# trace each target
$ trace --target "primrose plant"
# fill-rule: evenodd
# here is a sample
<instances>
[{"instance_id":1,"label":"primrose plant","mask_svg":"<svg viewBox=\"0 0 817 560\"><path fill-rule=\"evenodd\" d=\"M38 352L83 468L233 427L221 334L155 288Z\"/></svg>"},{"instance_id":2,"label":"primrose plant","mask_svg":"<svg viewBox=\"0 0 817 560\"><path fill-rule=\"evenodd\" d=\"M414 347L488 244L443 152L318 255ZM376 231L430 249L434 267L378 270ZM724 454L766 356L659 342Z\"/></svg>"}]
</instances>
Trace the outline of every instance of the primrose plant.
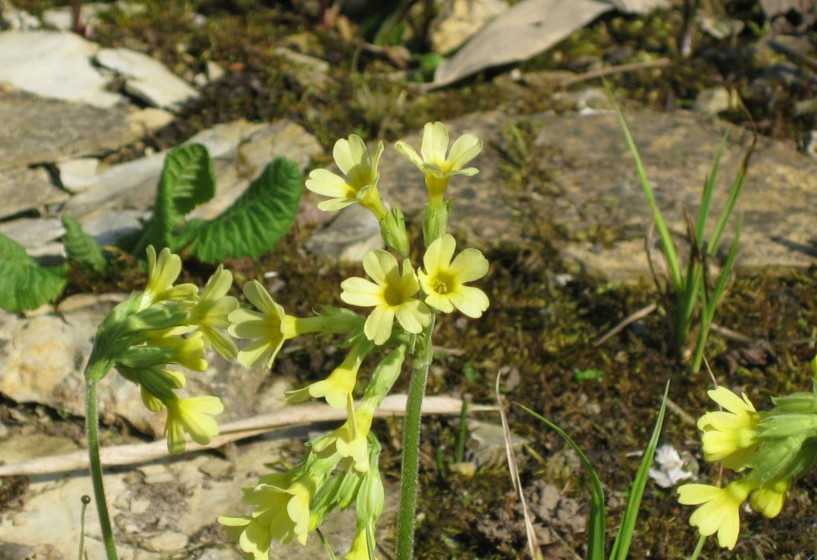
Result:
<instances>
[{"instance_id":1,"label":"primrose plant","mask_svg":"<svg viewBox=\"0 0 817 560\"><path fill-rule=\"evenodd\" d=\"M297 403L310 398L323 399L332 407L346 410L347 419L337 430L309 441L307 453L293 469L261 476L256 485L244 490L243 502L252 509L247 515L218 517L226 532L249 558L268 560L273 541L306 543L309 532L316 530L331 511L355 506L357 522L353 543L344 560L375 559L375 525L384 505L384 490L378 467L380 447L370 427L376 411L400 374L405 361L409 361L411 372L403 439L403 458L397 538L397 559L413 559L413 537L416 500L421 407L432 356L432 337L436 314L457 311L478 319L490 303L484 291L466 284L480 279L488 272L488 262L478 250L466 249L456 255L456 240L446 232L451 201L444 198L449 181L455 175L474 175L478 169L464 166L481 152L482 144L472 133L459 137L449 149L449 132L440 121L425 125L420 153L402 141L395 147L423 172L429 197L424 216L424 255L418 268L410 260L411 244L400 209L387 207L380 195L378 165L384 149L381 141L370 155L362 139L355 135L337 141L332 154L341 175L322 168L311 172L305 186L328 199L318 204L321 210L334 211L358 203L378 219L387 250L370 250L361 261L367 277L353 277L342 281L340 299L351 306L371 309L365 317L349 309L325 308L316 316L303 318L288 315L256 280L244 285L243 292L255 309L237 309L229 314L230 334L247 342L238 352L238 360L247 367L263 362L270 368L284 341L305 334L345 336L346 357L326 378L287 394L289 402ZM360 399L356 404L352 396L368 360L377 360Z\"/></svg>"},{"instance_id":2,"label":"primrose plant","mask_svg":"<svg viewBox=\"0 0 817 560\"><path fill-rule=\"evenodd\" d=\"M793 483L806 474L817 461L817 356L811 363L814 379L812 392L799 392L772 399L772 410L758 412L745 394L739 396L723 386L707 392L710 397L722 410L707 412L699 418L697 425L702 434L704 457L709 462L720 461L723 467L742 475L723 486L696 484L685 484L678 489L680 504L700 506L690 516L689 523L698 528L702 539L716 533L720 547L733 549L737 542L740 529L740 510L747 499L752 510L772 519L781 512L787 495Z\"/></svg>"}]
</instances>

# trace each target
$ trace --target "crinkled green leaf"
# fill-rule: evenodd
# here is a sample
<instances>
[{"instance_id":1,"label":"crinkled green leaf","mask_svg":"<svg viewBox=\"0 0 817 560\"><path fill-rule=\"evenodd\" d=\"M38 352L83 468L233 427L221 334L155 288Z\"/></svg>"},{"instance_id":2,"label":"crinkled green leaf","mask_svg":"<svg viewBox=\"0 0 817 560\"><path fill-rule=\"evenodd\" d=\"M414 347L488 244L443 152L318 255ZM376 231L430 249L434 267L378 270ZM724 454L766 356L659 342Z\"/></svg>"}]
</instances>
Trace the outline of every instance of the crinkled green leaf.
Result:
<instances>
[{"instance_id":1,"label":"crinkled green leaf","mask_svg":"<svg viewBox=\"0 0 817 560\"><path fill-rule=\"evenodd\" d=\"M32 257L28 256L23 246L7 236L0 234L0 307L12 311L34 309L58 296L62 291L66 283L65 266L45 267L38 264Z\"/></svg>"},{"instance_id":2,"label":"crinkled green leaf","mask_svg":"<svg viewBox=\"0 0 817 560\"><path fill-rule=\"evenodd\" d=\"M158 249L172 246L174 230L183 225L185 215L201 204L209 200L214 196L216 187L214 170L207 150L202 144L190 144L177 147L167 154L158 187L153 215L147 225L144 235L134 249L134 254L141 254L148 245L153 245Z\"/></svg>"},{"instance_id":3,"label":"crinkled green leaf","mask_svg":"<svg viewBox=\"0 0 817 560\"><path fill-rule=\"evenodd\" d=\"M253 181L246 191L225 212L208 222L194 222L190 227L195 229L195 236L189 248L191 254L201 261L211 263L223 261L227 257L257 257L270 250L287 231L296 217L302 190L302 180L297 164L286 158L277 158L265 168L261 175ZM190 234L191 229L185 228L180 235Z\"/></svg>"},{"instance_id":4,"label":"crinkled green leaf","mask_svg":"<svg viewBox=\"0 0 817 560\"><path fill-rule=\"evenodd\" d=\"M107 268L107 262L101 248L94 238L83 231L80 225L72 216L66 214L62 216L62 223L66 230L64 241L65 246L69 259L78 262L83 269L92 271L100 274L105 272Z\"/></svg>"}]
</instances>

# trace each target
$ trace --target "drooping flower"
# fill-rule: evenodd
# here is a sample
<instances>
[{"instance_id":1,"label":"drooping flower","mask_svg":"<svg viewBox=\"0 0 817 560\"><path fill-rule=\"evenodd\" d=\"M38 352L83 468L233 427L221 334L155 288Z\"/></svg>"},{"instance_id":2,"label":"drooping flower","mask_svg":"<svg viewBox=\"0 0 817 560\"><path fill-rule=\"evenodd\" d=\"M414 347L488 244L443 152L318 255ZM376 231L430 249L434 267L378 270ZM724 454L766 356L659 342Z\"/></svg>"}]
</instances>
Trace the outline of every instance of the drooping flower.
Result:
<instances>
[{"instance_id":1,"label":"drooping flower","mask_svg":"<svg viewBox=\"0 0 817 560\"><path fill-rule=\"evenodd\" d=\"M698 420L698 428L703 432L702 439L704 454L707 461L721 461L725 467L734 470L742 470L747 462L754 454L758 446L757 427L759 416L754 407L745 394L740 397L724 387L719 387L706 393L726 411L707 412Z\"/></svg>"},{"instance_id":2,"label":"drooping flower","mask_svg":"<svg viewBox=\"0 0 817 560\"><path fill-rule=\"evenodd\" d=\"M351 395L347 396L347 419L344 424L312 446L317 453L323 453L329 450L336 451L343 459L348 459L358 472L366 472L369 468L369 456L368 437L377 404L375 399L364 399L355 410Z\"/></svg>"},{"instance_id":3,"label":"drooping flower","mask_svg":"<svg viewBox=\"0 0 817 560\"><path fill-rule=\"evenodd\" d=\"M772 518L777 516L781 512L790 484L789 480L783 479L762 485L751 493L750 504L753 509L768 518Z\"/></svg>"},{"instance_id":4,"label":"drooping flower","mask_svg":"<svg viewBox=\"0 0 817 560\"><path fill-rule=\"evenodd\" d=\"M195 442L204 445L210 442L211 438L219 434L219 428L217 422L211 417L221 413L224 409L222 402L215 396L199 396L182 399L174 398L163 401L167 411L166 432L168 443L168 449L170 453L178 453L185 450L185 439L184 434L188 433Z\"/></svg>"},{"instance_id":5,"label":"drooping flower","mask_svg":"<svg viewBox=\"0 0 817 560\"><path fill-rule=\"evenodd\" d=\"M193 284L188 283L172 286L181 272L181 260L179 256L174 254L167 248L162 249L157 258L155 250L151 245L147 247L148 266L148 282L142 296L141 308L145 308L153 303L161 301L195 301L199 289Z\"/></svg>"},{"instance_id":6,"label":"drooping flower","mask_svg":"<svg viewBox=\"0 0 817 560\"><path fill-rule=\"evenodd\" d=\"M431 322L431 313L427 305L417 299L419 284L413 268L408 260L403 262L402 273L395 257L386 251L374 250L366 254L363 259L363 266L366 273L373 281L358 277L348 278L341 283L341 299L348 304L375 308L368 317L364 326L364 332L367 338L378 345L385 343L391 335L394 319L409 333L418 333Z\"/></svg>"},{"instance_id":7,"label":"drooping flower","mask_svg":"<svg viewBox=\"0 0 817 560\"><path fill-rule=\"evenodd\" d=\"M724 488L700 484L686 484L678 488L679 503L686 505L701 505L692 514L689 521L690 525L698 527L701 536L707 536L717 533L718 544L723 548L733 549L737 541L740 525L739 509L755 486L751 481L744 478L731 482Z\"/></svg>"},{"instance_id":8,"label":"drooping flower","mask_svg":"<svg viewBox=\"0 0 817 560\"><path fill-rule=\"evenodd\" d=\"M227 360L236 357L237 351L235 343L223 333L221 329L227 329L230 324L227 316L239 306L237 299L227 294L232 284L232 273L223 269L223 265L220 265L207 282L197 303L190 311L188 320L189 324L196 326L202 334L206 345L212 347Z\"/></svg>"},{"instance_id":9,"label":"drooping flower","mask_svg":"<svg viewBox=\"0 0 817 560\"><path fill-rule=\"evenodd\" d=\"M424 173L430 201L432 207L441 204L450 179L454 175L471 176L479 172L475 167L463 167L479 154L484 143L472 134L464 134L457 139L448 152L449 134L447 127L442 122L425 123L419 156L413 147L402 141L398 141L395 146L398 151L406 157Z\"/></svg>"},{"instance_id":10,"label":"drooping flower","mask_svg":"<svg viewBox=\"0 0 817 560\"><path fill-rule=\"evenodd\" d=\"M343 556L341 560L377 560L373 557L370 557L369 552L368 540L366 528L366 524L358 522L356 533L352 545L349 551ZM374 543L372 543L373 549L374 547Z\"/></svg>"},{"instance_id":11,"label":"drooping flower","mask_svg":"<svg viewBox=\"0 0 817 560\"><path fill-rule=\"evenodd\" d=\"M310 398L324 398L331 407L338 409L344 409L355 387L358 372L363 360L371 349L371 342L364 339L359 341L352 347L342 363L333 370L327 378L311 384L301 389L288 392L287 397L288 402L293 403L301 402Z\"/></svg>"},{"instance_id":12,"label":"drooping flower","mask_svg":"<svg viewBox=\"0 0 817 560\"><path fill-rule=\"evenodd\" d=\"M425 270L418 271L419 281L426 295L425 302L433 308L443 312L450 313L456 308L469 317L479 318L489 305L488 297L482 290L464 284L484 277L488 270L488 262L479 250L470 248L463 251L452 260L456 245L455 239L450 234L445 234L438 238L427 248L423 260Z\"/></svg>"},{"instance_id":13,"label":"drooping flower","mask_svg":"<svg viewBox=\"0 0 817 560\"><path fill-rule=\"evenodd\" d=\"M322 201L317 205L320 210L329 211L338 210L357 203L373 212L379 220L385 216L387 211L381 200L377 185L379 174L377 169L379 161L384 149L382 141L378 143L374 153L370 156L363 141L359 136L352 134L346 139L340 139L334 144L333 155L336 164L346 178L325 169L316 169L311 172L305 184L308 189L320 195L331 197L330 200Z\"/></svg>"}]
</instances>

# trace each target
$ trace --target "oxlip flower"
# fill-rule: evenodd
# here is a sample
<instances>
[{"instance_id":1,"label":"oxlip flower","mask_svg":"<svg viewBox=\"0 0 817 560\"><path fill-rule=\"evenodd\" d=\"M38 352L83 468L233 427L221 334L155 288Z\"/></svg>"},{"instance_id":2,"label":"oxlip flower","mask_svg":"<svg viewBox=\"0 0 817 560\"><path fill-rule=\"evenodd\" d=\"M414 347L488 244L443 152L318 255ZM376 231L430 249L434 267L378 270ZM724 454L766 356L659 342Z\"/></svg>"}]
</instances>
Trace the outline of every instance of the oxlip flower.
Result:
<instances>
[{"instance_id":1,"label":"oxlip flower","mask_svg":"<svg viewBox=\"0 0 817 560\"><path fill-rule=\"evenodd\" d=\"M379 175L377 168L384 149L382 141L378 143L374 153L370 156L363 141L359 136L352 134L346 139L339 139L335 144L333 150L334 161L345 177L322 168L311 171L305 184L308 189L317 194L332 198L317 204L320 210L329 211L338 210L357 203L373 212L379 221L388 213L382 201L377 186Z\"/></svg>"},{"instance_id":2,"label":"oxlip flower","mask_svg":"<svg viewBox=\"0 0 817 560\"><path fill-rule=\"evenodd\" d=\"M348 304L366 307L375 307L364 324L364 332L367 338L379 346L385 343L391 335L395 318L407 332L417 334L431 322L431 312L427 305L416 298L420 288L417 277L409 261L405 260L401 270L396 258L385 250L374 250L366 254L363 259L363 266L366 273L372 280L358 277L348 278L341 283L341 299Z\"/></svg>"},{"instance_id":3,"label":"oxlip flower","mask_svg":"<svg viewBox=\"0 0 817 560\"><path fill-rule=\"evenodd\" d=\"M463 251L452 260L456 246L454 238L447 233L433 241L427 249L423 258L424 270L418 271L419 280L425 294L425 302L434 309L448 313L456 308L469 317L479 318L489 305L488 297L482 290L464 284L484 277L488 270L488 262L479 250L470 248Z\"/></svg>"},{"instance_id":4,"label":"oxlip flower","mask_svg":"<svg viewBox=\"0 0 817 560\"><path fill-rule=\"evenodd\" d=\"M726 410L721 411L707 412L698 420L698 428L703 432L702 440L705 459L710 462L721 461L725 467L734 470L741 470L755 453L758 444L757 431L759 416L754 407L745 394L740 397L723 386L707 392L711 399Z\"/></svg>"},{"instance_id":5,"label":"oxlip flower","mask_svg":"<svg viewBox=\"0 0 817 560\"><path fill-rule=\"evenodd\" d=\"M478 173L478 169L471 167L466 168L465 165L479 154L484 143L472 134L466 134L459 137L448 152L449 140L449 133L447 128L442 122L425 123L420 154L410 145L402 141L396 143L395 148L423 172L428 190L430 205L435 206L441 204L450 179L453 175L460 175L471 176Z\"/></svg>"},{"instance_id":6,"label":"oxlip flower","mask_svg":"<svg viewBox=\"0 0 817 560\"><path fill-rule=\"evenodd\" d=\"M788 480L782 479L762 485L751 493L750 504L752 509L762 514L769 519L777 516L781 512L790 484Z\"/></svg>"},{"instance_id":7,"label":"oxlip flower","mask_svg":"<svg viewBox=\"0 0 817 560\"><path fill-rule=\"evenodd\" d=\"M679 503L686 505L700 505L691 516L689 522L692 526L696 526L702 536L709 536L716 533L719 545L724 548L733 549L737 541L740 526L739 509L755 485L747 479L743 478L732 482L723 488L700 484L685 484L678 489Z\"/></svg>"},{"instance_id":8,"label":"oxlip flower","mask_svg":"<svg viewBox=\"0 0 817 560\"><path fill-rule=\"evenodd\" d=\"M298 390L287 392L287 402L296 403L306 400L310 397L315 398L324 398L331 407L338 409L345 409L348 400L351 396L356 383L358 371L365 357L372 347L371 341L364 339L358 341L349 352L341 364L334 369L327 378L316 382Z\"/></svg>"},{"instance_id":9,"label":"oxlip flower","mask_svg":"<svg viewBox=\"0 0 817 560\"><path fill-rule=\"evenodd\" d=\"M168 442L168 449L170 453L178 453L185 450L185 440L184 433L188 433L195 442L205 446L211 439L219 433L218 423L211 417L223 412L223 405L218 397L210 396L200 396L182 399L174 398L163 401L167 410L167 420L165 429Z\"/></svg>"},{"instance_id":10,"label":"oxlip flower","mask_svg":"<svg viewBox=\"0 0 817 560\"><path fill-rule=\"evenodd\" d=\"M161 301L195 301L199 289L193 284L187 283L176 286L173 285L181 272L181 260L179 256L174 254L167 248L162 249L157 258L154 246L148 246L147 250L148 264L148 282L142 296L141 308L147 307L154 303Z\"/></svg>"},{"instance_id":11,"label":"oxlip flower","mask_svg":"<svg viewBox=\"0 0 817 560\"><path fill-rule=\"evenodd\" d=\"M369 469L369 448L367 440L376 408L380 402L376 399L364 399L360 405L355 410L351 395L347 396L347 419L343 425L312 446L318 454L335 451L342 457L350 461L356 471L366 473Z\"/></svg>"},{"instance_id":12,"label":"oxlip flower","mask_svg":"<svg viewBox=\"0 0 817 560\"><path fill-rule=\"evenodd\" d=\"M197 303L189 312L188 323L197 327L202 334L206 345L213 348L226 359L233 359L237 353L237 348L233 341L220 330L228 328L230 324L228 317L231 312L238 308L238 302L236 298L227 295L232 283L232 274L228 271L223 269L223 265L220 265L207 282Z\"/></svg>"}]
</instances>

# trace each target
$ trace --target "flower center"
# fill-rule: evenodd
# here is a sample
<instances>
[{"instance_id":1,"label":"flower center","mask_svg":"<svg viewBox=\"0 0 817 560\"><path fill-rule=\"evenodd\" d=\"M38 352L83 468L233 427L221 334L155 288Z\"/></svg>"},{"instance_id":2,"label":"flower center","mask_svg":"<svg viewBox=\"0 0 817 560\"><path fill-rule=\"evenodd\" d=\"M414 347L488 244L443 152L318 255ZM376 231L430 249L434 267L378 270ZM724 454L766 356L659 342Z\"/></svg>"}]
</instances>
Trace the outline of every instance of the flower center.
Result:
<instances>
[{"instance_id":1,"label":"flower center","mask_svg":"<svg viewBox=\"0 0 817 560\"><path fill-rule=\"evenodd\" d=\"M403 303L405 299L402 291L399 286L396 286L391 284L387 284L383 292L383 298L388 305L393 307L397 307Z\"/></svg>"}]
</instances>

